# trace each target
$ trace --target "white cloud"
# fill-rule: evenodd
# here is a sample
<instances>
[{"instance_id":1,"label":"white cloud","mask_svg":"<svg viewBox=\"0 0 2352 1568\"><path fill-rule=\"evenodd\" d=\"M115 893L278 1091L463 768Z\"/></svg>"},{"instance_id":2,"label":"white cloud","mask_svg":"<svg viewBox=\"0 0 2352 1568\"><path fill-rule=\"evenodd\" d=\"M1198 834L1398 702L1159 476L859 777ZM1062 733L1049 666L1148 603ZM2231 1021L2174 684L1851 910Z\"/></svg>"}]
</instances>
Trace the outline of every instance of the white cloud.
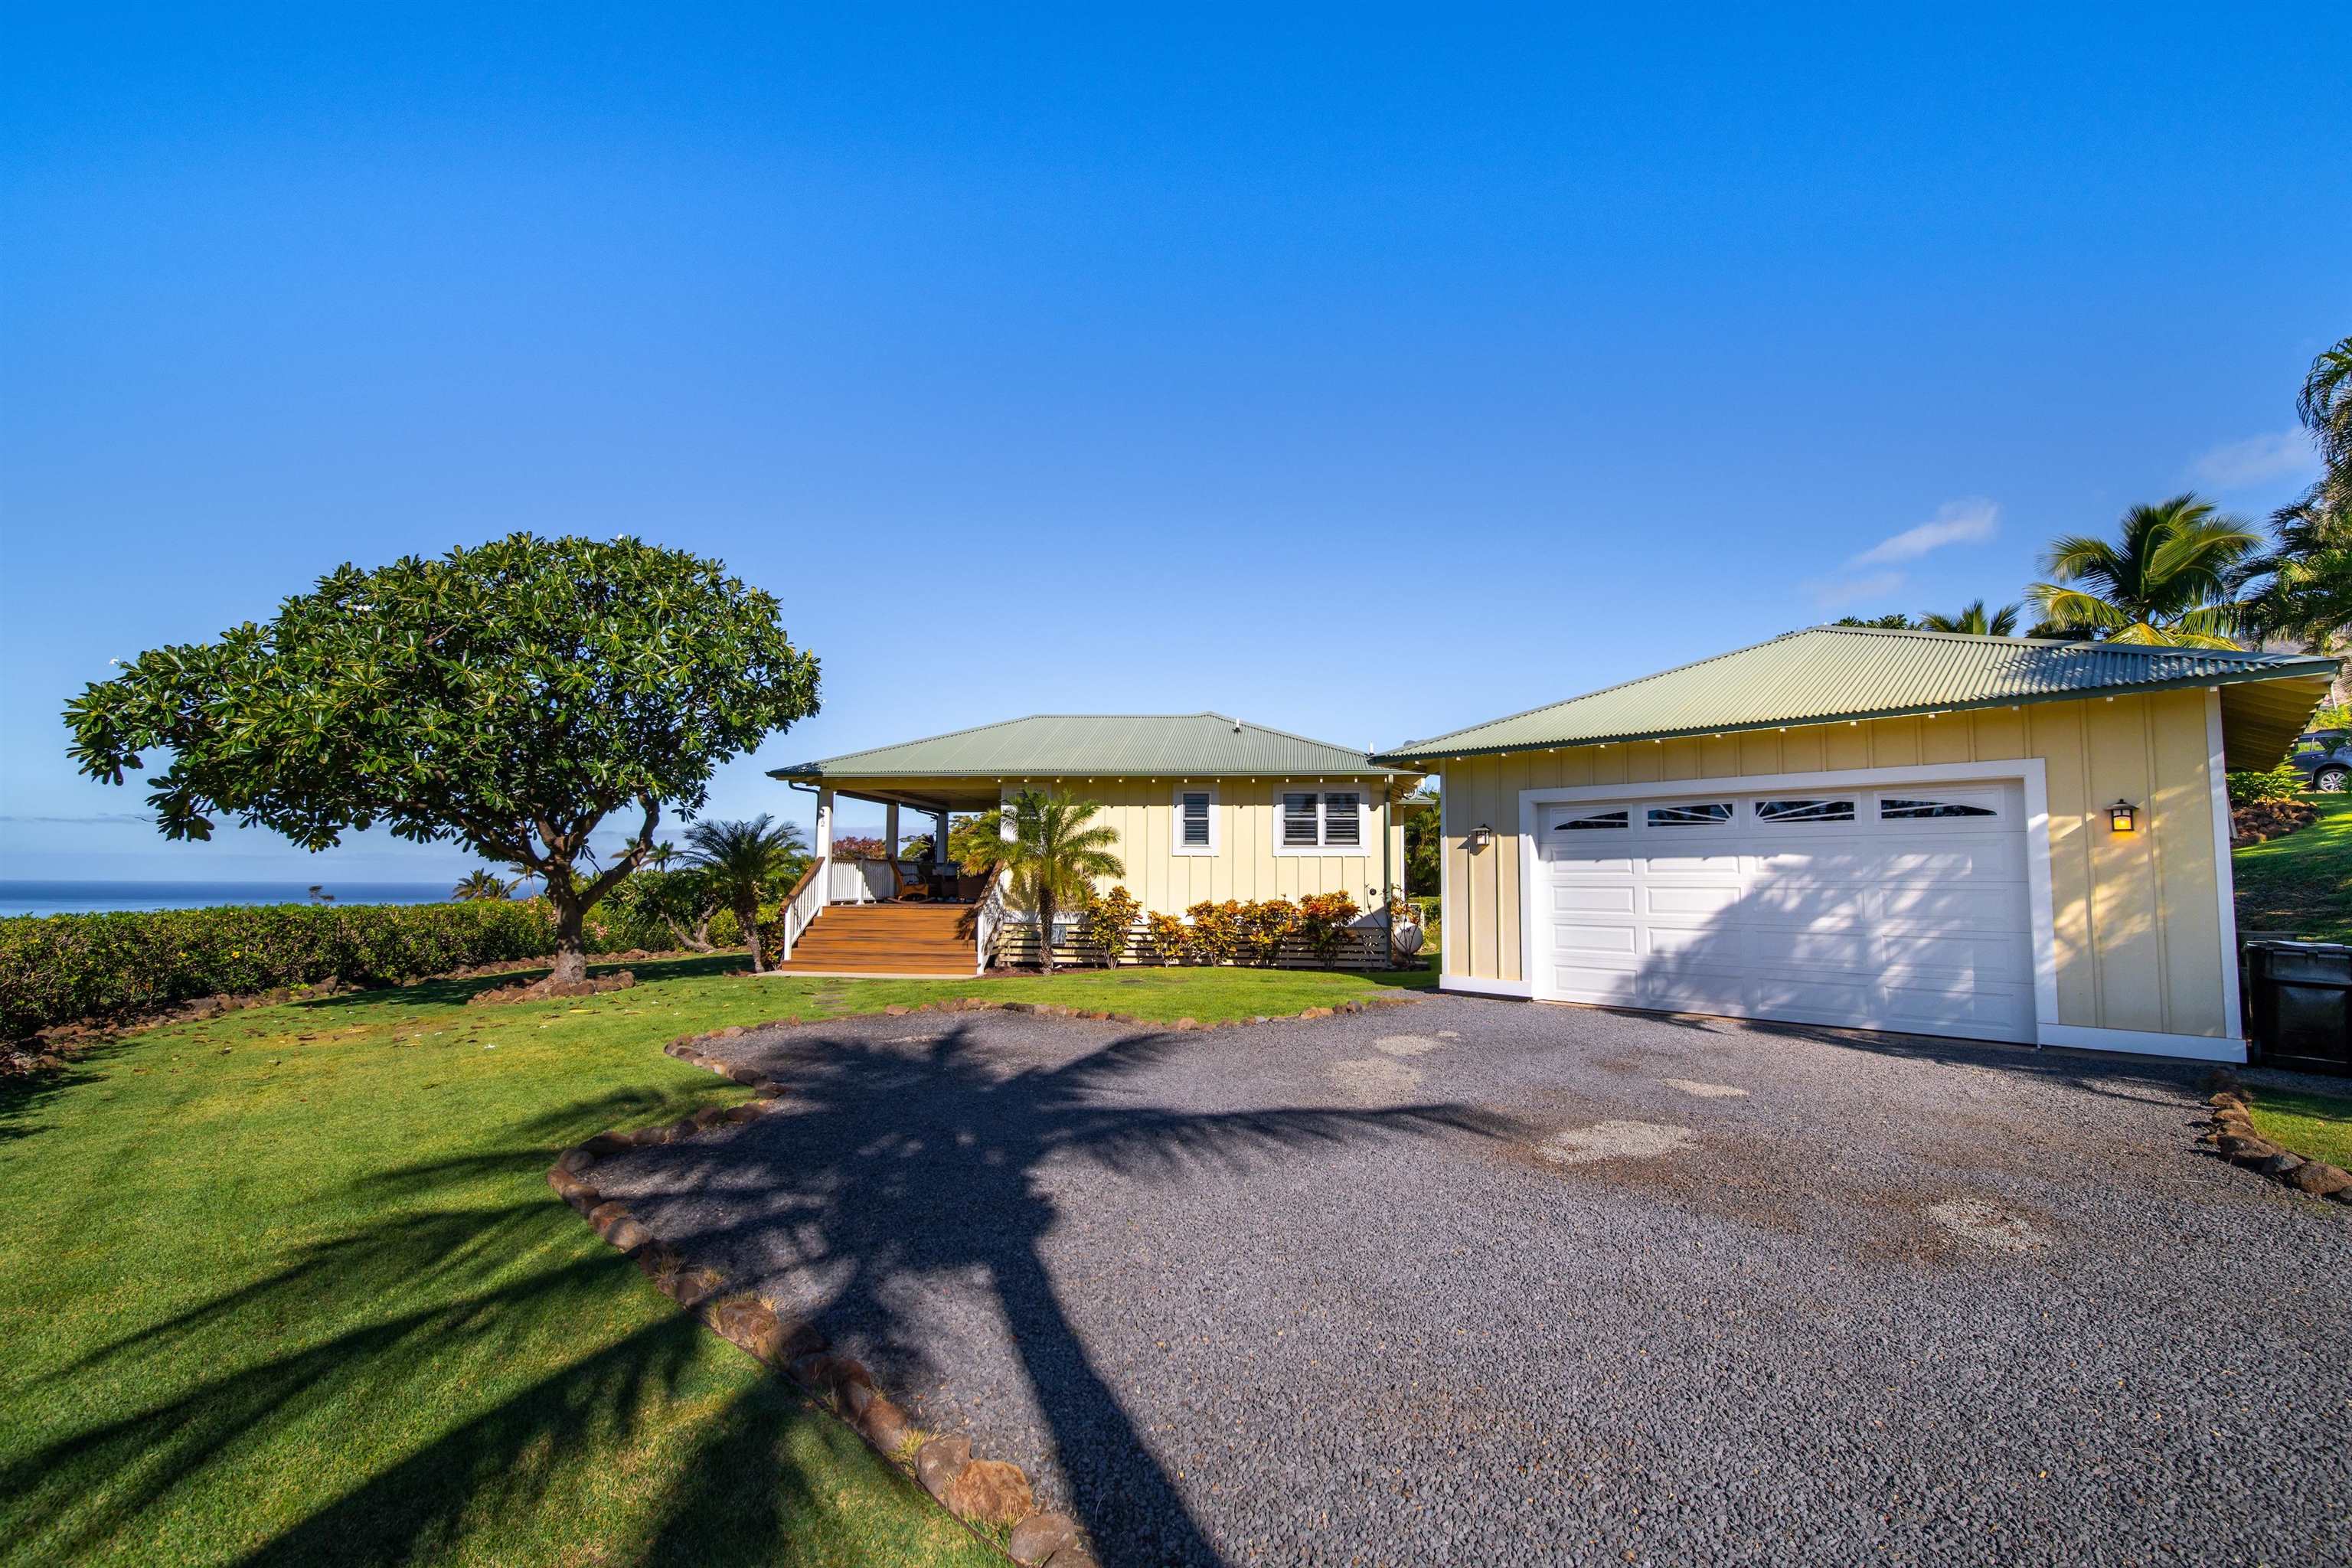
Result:
<instances>
[{"instance_id":1,"label":"white cloud","mask_svg":"<svg viewBox=\"0 0 2352 1568\"><path fill-rule=\"evenodd\" d=\"M1854 567L1913 560L1948 544L1981 542L1991 538L1998 529L2000 508L1995 502L1981 499L1969 499L1944 503L1932 520L1913 526L1852 557L1847 565Z\"/></svg>"},{"instance_id":2,"label":"white cloud","mask_svg":"<svg viewBox=\"0 0 2352 1568\"><path fill-rule=\"evenodd\" d=\"M2298 426L2280 432L2252 437L2214 447L2199 458L2191 467L2197 479L2221 489L2258 484L2277 479L2315 478L2322 467L2308 433Z\"/></svg>"},{"instance_id":3,"label":"white cloud","mask_svg":"<svg viewBox=\"0 0 2352 1568\"><path fill-rule=\"evenodd\" d=\"M1874 574L1811 580L1801 585L1818 607L1824 609L1843 608L1867 604L1874 608L1885 609L1885 602L1898 593L1908 581L1902 572L1885 572Z\"/></svg>"}]
</instances>

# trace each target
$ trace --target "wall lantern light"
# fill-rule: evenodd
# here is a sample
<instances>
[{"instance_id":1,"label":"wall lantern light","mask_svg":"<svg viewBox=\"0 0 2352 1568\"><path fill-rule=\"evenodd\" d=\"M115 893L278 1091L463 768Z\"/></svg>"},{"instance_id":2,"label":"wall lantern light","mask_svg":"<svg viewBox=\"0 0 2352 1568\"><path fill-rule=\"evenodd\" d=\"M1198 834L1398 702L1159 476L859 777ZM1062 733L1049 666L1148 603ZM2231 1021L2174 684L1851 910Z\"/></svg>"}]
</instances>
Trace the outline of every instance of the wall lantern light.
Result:
<instances>
[{"instance_id":1,"label":"wall lantern light","mask_svg":"<svg viewBox=\"0 0 2352 1568\"><path fill-rule=\"evenodd\" d=\"M1494 832L1490 826L1483 824L1471 830L1469 837L1470 847L1474 852L1482 851L1491 846L1494 838Z\"/></svg>"},{"instance_id":2,"label":"wall lantern light","mask_svg":"<svg viewBox=\"0 0 2352 1568\"><path fill-rule=\"evenodd\" d=\"M2109 809L2111 827L2114 832L2119 834L2128 834L2137 832L2136 808L2126 801L2119 799Z\"/></svg>"}]
</instances>

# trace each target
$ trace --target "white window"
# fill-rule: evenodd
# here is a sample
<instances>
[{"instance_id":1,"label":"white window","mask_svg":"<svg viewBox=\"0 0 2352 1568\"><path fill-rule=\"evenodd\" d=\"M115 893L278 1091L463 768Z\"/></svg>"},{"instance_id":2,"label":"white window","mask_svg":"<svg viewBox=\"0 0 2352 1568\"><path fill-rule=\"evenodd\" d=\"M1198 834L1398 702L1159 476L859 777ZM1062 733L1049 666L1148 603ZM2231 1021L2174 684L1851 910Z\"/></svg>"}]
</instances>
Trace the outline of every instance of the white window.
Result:
<instances>
[{"instance_id":1,"label":"white window","mask_svg":"<svg viewBox=\"0 0 2352 1568\"><path fill-rule=\"evenodd\" d=\"M1805 797L1759 801L1756 805L1756 816L1759 822L1775 824L1794 823L1847 823L1856 820L1856 802L1851 798Z\"/></svg>"},{"instance_id":2,"label":"white window","mask_svg":"<svg viewBox=\"0 0 2352 1568\"><path fill-rule=\"evenodd\" d=\"M1171 851L1175 856L1213 856L1218 853L1220 835L1215 790L1206 786L1180 786L1174 794Z\"/></svg>"},{"instance_id":3,"label":"white window","mask_svg":"<svg viewBox=\"0 0 2352 1568\"><path fill-rule=\"evenodd\" d=\"M1367 837L1364 798L1360 792L1299 792L1282 793L1278 802L1277 853L1360 853Z\"/></svg>"},{"instance_id":4,"label":"white window","mask_svg":"<svg viewBox=\"0 0 2352 1568\"><path fill-rule=\"evenodd\" d=\"M1879 816L1885 820L1997 816L1999 813L1995 797L1983 794L1957 795L1939 792L1899 796L1891 795L1881 797Z\"/></svg>"},{"instance_id":5,"label":"white window","mask_svg":"<svg viewBox=\"0 0 2352 1568\"><path fill-rule=\"evenodd\" d=\"M1646 820L1650 827L1681 827L1711 826L1727 823L1732 819L1733 808L1730 803L1702 803L1655 806L1647 808Z\"/></svg>"}]
</instances>

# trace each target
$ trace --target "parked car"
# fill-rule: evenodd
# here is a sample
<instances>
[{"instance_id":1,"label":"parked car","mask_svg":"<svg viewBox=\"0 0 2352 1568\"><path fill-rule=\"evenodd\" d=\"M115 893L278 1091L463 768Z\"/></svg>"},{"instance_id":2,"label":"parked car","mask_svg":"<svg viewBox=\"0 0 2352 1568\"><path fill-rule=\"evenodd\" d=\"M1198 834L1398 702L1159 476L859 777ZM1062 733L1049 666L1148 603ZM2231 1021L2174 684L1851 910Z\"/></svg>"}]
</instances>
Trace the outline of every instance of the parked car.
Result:
<instances>
[{"instance_id":1,"label":"parked car","mask_svg":"<svg viewBox=\"0 0 2352 1568\"><path fill-rule=\"evenodd\" d=\"M2306 773L2312 789L2330 793L2342 792L2352 784L2352 731L2311 731L2298 737L2288 763Z\"/></svg>"}]
</instances>

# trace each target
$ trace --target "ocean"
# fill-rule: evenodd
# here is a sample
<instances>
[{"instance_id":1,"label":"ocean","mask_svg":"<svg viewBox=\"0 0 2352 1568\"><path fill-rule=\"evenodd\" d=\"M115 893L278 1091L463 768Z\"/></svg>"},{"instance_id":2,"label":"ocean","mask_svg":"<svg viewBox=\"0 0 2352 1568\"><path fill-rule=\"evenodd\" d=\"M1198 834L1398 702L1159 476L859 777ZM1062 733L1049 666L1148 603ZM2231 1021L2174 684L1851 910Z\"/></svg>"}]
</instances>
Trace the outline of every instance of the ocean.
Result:
<instances>
[{"instance_id":1,"label":"ocean","mask_svg":"<svg viewBox=\"0 0 2352 1568\"><path fill-rule=\"evenodd\" d=\"M310 883L301 882L215 882L16 880L0 879L0 917L310 902ZM341 882L328 880L320 887L336 904L413 904L445 901L450 897L451 882Z\"/></svg>"}]
</instances>

